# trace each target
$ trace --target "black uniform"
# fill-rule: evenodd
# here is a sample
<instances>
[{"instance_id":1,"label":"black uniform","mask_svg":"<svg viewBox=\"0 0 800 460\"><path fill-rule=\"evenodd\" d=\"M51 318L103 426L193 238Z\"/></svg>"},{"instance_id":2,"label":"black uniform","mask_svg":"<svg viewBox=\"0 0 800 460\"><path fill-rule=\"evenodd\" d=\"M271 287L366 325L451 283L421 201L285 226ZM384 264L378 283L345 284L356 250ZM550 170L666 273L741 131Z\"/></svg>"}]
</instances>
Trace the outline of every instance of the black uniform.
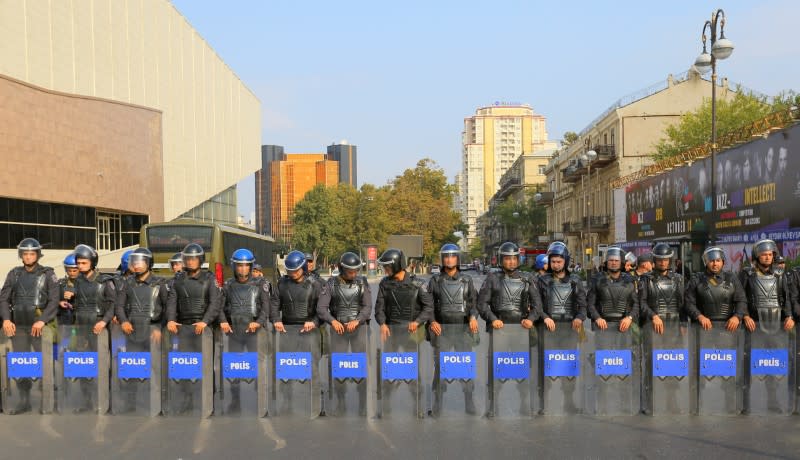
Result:
<instances>
[{"instance_id":1,"label":"black uniform","mask_svg":"<svg viewBox=\"0 0 800 460\"><path fill-rule=\"evenodd\" d=\"M791 317L796 309L795 305L797 296L793 283L788 282L785 274L777 275L770 270L764 271L756 267L755 269L740 272L740 280L746 294L748 306L748 316L758 323L764 322L769 324L762 325L762 329L775 332L786 318Z\"/></svg>"},{"instance_id":2,"label":"black uniform","mask_svg":"<svg viewBox=\"0 0 800 460\"><path fill-rule=\"evenodd\" d=\"M541 302L535 292L534 279L516 269L511 274L501 273L491 273L484 282L479 292L477 307L479 313L486 323L486 330L492 332L491 322L499 319L505 323L520 324L523 319L537 320L542 316Z\"/></svg>"},{"instance_id":3,"label":"black uniform","mask_svg":"<svg viewBox=\"0 0 800 460\"><path fill-rule=\"evenodd\" d=\"M670 270L664 276L654 270L640 277L639 290L639 297L641 313L646 320L652 320L653 316L658 315L665 323L669 320L677 322L678 320L683 321L687 318L684 306L684 279L682 275Z\"/></svg>"},{"instance_id":4,"label":"black uniform","mask_svg":"<svg viewBox=\"0 0 800 460\"><path fill-rule=\"evenodd\" d=\"M423 324L433 318L433 299L423 281L410 272L406 272L404 279L399 281L393 277L386 276L381 280L375 306L375 318L379 325L395 325L406 324L412 321Z\"/></svg>"},{"instance_id":5,"label":"black uniform","mask_svg":"<svg viewBox=\"0 0 800 460\"><path fill-rule=\"evenodd\" d=\"M707 271L702 273L696 273L691 279L686 287L684 299L687 315L695 322L701 314L713 321L726 321L733 316L737 316L741 320L747 312L747 299L746 294L738 278L732 272L722 272L716 275Z\"/></svg>"},{"instance_id":6,"label":"black uniform","mask_svg":"<svg viewBox=\"0 0 800 460\"><path fill-rule=\"evenodd\" d=\"M575 319L585 320L587 316L587 303L586 290L581 279L577 275L569 273L562 278L557 278L552 272L539 277L537 281L537 290L542 307L542 316L558 322L571 322ZM602 272L596 276L606 276Z\"/></svg>"},{"instance_id":7,"label":"black uniform","mask_svg":"<svg viewBox=\"0 0 800 460\"><path fill-rule=\"evenodd\" d=\"M160 347L159 342L155 341L154 332L160 340L160 329L164 321L168 297L167 280L150 273L146 279L140 280L133 276L117 279L117 295L115 309L119 324L130 322L133 328L133 332L125 337L125 352L150 352L153 347ZM136 406L137 392L138 386L149 383L131 380L120 382L120 388L124 402L122 412L133 411ZM151 378L159 378L158 375Z\"/></svg>"},{"instance_id":8,"label":"black uniform","mask_svg":"<svg viewBox=\"0 0 800 460\"><path fill-rule=\"evenodd\" d=\"M341 336L333 330L329 331L331 343L331 353L366 353L366 330L361 333L361 326L368 323L372 312L372 297L367 278L359 275L352 281L347 281L340 276L336 276L329 279L323 286L317 305L317 317L329 324L336 320L345 326L350 321L359 321L359 328L352 333L345 331ZM345 410L346 383L337 379L334 383L335 392L337 397L337 413L342 414ZM366 382L357 383L359 399L359 414L366 415Z\"/></svg>"},{"instance_id":9,"label":"black uniform","mask_svg":"<svg viewBox=\"0 0 800 460\"><path fill-rule=\"evenodd\" d=\"M60 297L60 301L66 301L71 305L74 300L75 286L75 280L66 276L60 279L59 278ZM74 320L73 312L73 308L63 308L59 305L56 318L59 325L73 324ZM68 301L65 297L65 292L69 292L73 293L73 298Z\"/></svg>"},{"instance_id":10,"label":"black uniform","mask_svg":"<svg viewBox=\"0 0 800 460\"><path fill-rule=\"evenodd\" d=\"M478 318L477 299L477 293L473 285L471 277L456 271L455 275L451 276L444 272L433 276L428 285L428 291L432 294L434 302L434 320L442 325L441 335L435 335L431 330L430 335L433 351L434 372L433 381L433 388L435 397L433 411L438 414L443 397L442 392L444 385L440 380L440 353L451 351L463 352L472 350L473 342L468 327L469 320ZM465 396L465 404L468 413L474 413L475 409L473 400L474 380L469 380L461 383Z\"/></svg>"},{"instance_id":11,"label":"black uniform","mask_svg":"<svg viewBox=\"0 0 800 460\"><path fill-rule=\"evenodd\" d=\"M255 278L251 276L246 281L241 282L235 277L228 279L223 286L224 306L220 313L219 323L230 323L233 332L228 335L228 352L257 352L257 334L247 332L250 323L256 322L263 328L267 328L270 306L271 284L265 278ZM228 411L233 412L240 410L240 379L234 379L230 381L231 399Z\"/></svg>"},{"instance_id":12,"label":"black uniform","mask_svg":"<svg viewBox=\"0 0 800 460\"><path fill-rule=\"evenodd\" d=\"M9 272L0 292L0 319L13 321L17 328L15 336L11 338L14 351L21 352L34 351L41 352L41 340L32 338L30 334L31 326L38 321L48 323L54 319L56 315L60 298L60 291L57 277L51 268L36 264L31 271L27 271L24 266L16 267ZM11 411L17 413L30 410L30 391L32 387L32 379L19 379L17 383L20 393L19 406Z\"/></svg>"},{"instance_id":13,"label":"black uniform","mask_svg":"<svg viewBox=\"0 0 800 460\"><path fill-rule=\"evenodd\" d=\"M639 314L639 303L636 291L636 283L634 277L627 273L621 271L620 276L616 279L605 273L600 273L591 279L587 297L587 307L589 316L595 321L601 318L609 322L618 322L630 316L635 324L638 320Z\"/></svg>"}]
</instances>

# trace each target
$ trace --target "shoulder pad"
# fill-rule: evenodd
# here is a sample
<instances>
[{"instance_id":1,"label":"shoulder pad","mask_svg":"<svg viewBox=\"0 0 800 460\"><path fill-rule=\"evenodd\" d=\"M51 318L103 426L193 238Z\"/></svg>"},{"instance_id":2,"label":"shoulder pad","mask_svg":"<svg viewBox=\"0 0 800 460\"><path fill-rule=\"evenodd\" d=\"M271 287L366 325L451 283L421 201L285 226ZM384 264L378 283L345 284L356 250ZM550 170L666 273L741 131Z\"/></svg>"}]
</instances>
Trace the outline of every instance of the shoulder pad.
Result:
<instances>
[{"instance_id":1,"label":"shoulder pad","mask_svg":"<svg viewBox=\"0 0 800 460\"><path fill-rule=\"evenodd\" d=\"M114 279L115 277L116 276L104 273L100 273L96 279L97 282L101 284Z\"/></svg>"}]
</instances>

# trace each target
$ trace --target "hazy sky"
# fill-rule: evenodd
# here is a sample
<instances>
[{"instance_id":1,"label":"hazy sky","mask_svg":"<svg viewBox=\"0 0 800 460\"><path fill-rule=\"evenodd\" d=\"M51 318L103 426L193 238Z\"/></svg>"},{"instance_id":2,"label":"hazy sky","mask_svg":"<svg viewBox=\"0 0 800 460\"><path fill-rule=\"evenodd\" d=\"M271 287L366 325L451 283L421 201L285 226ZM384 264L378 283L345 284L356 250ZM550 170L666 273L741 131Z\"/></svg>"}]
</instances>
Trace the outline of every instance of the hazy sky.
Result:
<instances>
[{"instance_id":1,"label":"hazy sky","mask_svg":"<svg viewBox=\"0 0 800 460\"><path fill-rule=\"evenodd\" d=\"M499 100L525 102L547 118L550 139L560 139L565 131L579 131L617 99L686 70L701 51L700 35L703 23L718 6L727 13L726 35L737 47L730 59L720 62L719 75L770 96L784 89L800 89L800 49L794 42L796 20L800 15L800 1L726 1L708 2L685 0L666 2L618 1L613 2L467 1L262 1L174 0L174 5L262 102L262 143L283 145L287 152L324 152L327 145L345 139L358 146L359 183L382 184L426 156L435 159L451 179L460 169L460 137L464 117L472 115L476 108ZM239 185L240 212L247 217L254 206L252 178Z\"/></svg>"}]
</instances>

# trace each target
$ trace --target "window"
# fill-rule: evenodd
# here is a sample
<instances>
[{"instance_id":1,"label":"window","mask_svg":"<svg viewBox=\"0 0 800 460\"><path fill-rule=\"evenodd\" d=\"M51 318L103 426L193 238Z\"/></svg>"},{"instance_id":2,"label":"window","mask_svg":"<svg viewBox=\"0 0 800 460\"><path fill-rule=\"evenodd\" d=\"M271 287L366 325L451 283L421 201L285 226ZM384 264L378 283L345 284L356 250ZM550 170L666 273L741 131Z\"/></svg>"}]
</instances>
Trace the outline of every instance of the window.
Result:
<instances>
[{"instance_id":1,"label":"window","mask_svg":"<svg viewBox=\"0 0 800 460\"><path fill-rule=\"evenodd\" d=\"M545 165L539 165L538 170L538 174L541 175L545 175L545 171L546 167Z\"/></svg>"}]
</instances>

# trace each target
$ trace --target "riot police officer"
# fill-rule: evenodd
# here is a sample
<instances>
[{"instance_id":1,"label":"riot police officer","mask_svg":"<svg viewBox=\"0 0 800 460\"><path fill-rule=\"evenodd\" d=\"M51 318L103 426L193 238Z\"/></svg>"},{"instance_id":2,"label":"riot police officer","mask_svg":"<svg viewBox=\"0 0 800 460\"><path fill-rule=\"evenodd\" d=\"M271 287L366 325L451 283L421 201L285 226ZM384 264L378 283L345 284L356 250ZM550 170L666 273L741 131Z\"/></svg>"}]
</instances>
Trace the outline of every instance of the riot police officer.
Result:
<instances>
[{"instance_id":1,"label":"riot police officer","mask_svg":"<svg viewBox=\"0 0 800 460\"><path fill-rule=\"evenodd\" d=\"M430 323L431 343L433 347L434 379L433 383L434 393L433 414L438 415L441 407L444 385L440 380L440 353L451 351L463 352L472 350L472 341L470 336L478 333L477 293L473 285L471 277L460 272L460 247L450 242L440 247L440 260L442 271L438 274L434 274L428 284L428 290L434 299L434 319ZM474 381L463 382L466 414L475 414L476 410L473 399ZM446 325L449 329L443 330L442 325Z\"/></svg>"},{"instance_id":2,"label":"riot police officer","mask_svg":"<svg viewBox=\"0 0 800 460\"><path fill-rule=\"evenodd\" d=\"M7 276L0 292L0 316L3 322L3 330L6 336L11 338L14 351L25 352L33 350L41 353L41 342L30 337L41 337L44 326L55 318L60 298L58 280L52 268L39 265L42 256L40 243L35 238L25 238L17 245L18 255L24 265L12 269ZM11 415L31 411L30 394L32 386L32 379L19 379L17 384L20 392L18 405L9 412ZM17 334L17 326L21 327L24 332Z\"/></svg>"},{"instance_id":3,"label":"riot police officer","mask_svg":"<svg viewBox=\"0 0 800 460\"><path fill-rule=\"evenodd\" d=\"M684 279L682 275L671 270L671 260L674 255L672 248L667 243L658 243L653 247L652 256L655 261L654 271L640 276L640 287L639 291L641 312L645 319L652 322L653 330L659 334L664 334L664 319L678 321L685 319L684 298Z\"/></svg>"},{"instance_id":4,"label":"riot police officer","mask_svg":"<svg viewBox=\"0 0 800 460\"><path fill-rule=\"evenodd\" d=\"M231 324L232 331L228 336L229 352L256 352L257 348L256 332L263 327L267 326L270 305L269 300L272 291L271 284L265 278L256 278L252 276L251 269L256 260L254 255L249 249L241 248L233 252L230 262L234 271L234 276L226 281L223 288L224 298L224 307L219 322ZM235 379L231 384L231 400L227 409L230 414L241 410L240 397L241 388L239 380Z\"/></svg>"},{"instance_id":5,"label":"riot police officer","mask_svg":"<svg viewBox=\"0 0 800 460\"><path fill-rule=\"evenodd\" d=\"M558 322L569 324L576 331L581 331L583 321L586 319L586 291L580 278L567 270L570 259L570 255L567 246L562 242L555 242L550 244L547 251L548 263L548 273L538 278L537 285L537 290L542 307L542 314L545 326L550 332L555 331Z\"/></svg>"},{"instance_id":6,"label":"riot police officer","mask_svg":"<svg viewBox=\"0 0 800 460\"><path fill-rule=\"evenodd\" d=\"M307 265L307 270L308 276L314 278L319 281L322 280L318 272L315 261L313 253L306 253L304 254Z\"/></svg>"},{"instance_id":7,"label":"riot police officer","mask_svg":"<svg viewBox=\"0 0 800 460\"><path fill-rule=\"evenodd\" d=\"M609 247L606 253L606 271L599 273L591 279L587 297L587 306L589 315L599 329L606 330L609 322L618 323L618 331L625 333L633 323L638 322L639 307L634 278L628 273L621 270L622 257L623 251L617 247Z\"/></svg>"},{"instance_id":8,"label":"riot police officer","mask_svg":"<svg viewBox=\"0 0 800 460\"><path fill-rule=\"evenodd\" d=\"M171 271L175 274L183 271L183 262L182 253L178 252L173 255L168 261L170 266Z\"/></svg>"},{"instance_id":9,"label":"riot police officer","mask_svg":"<svg viewBox=\"0 0 800 460\"><path fill-rule=\"evenodd\" d=\"M543 275L547 272L548 268L547 255L545 254L538 254L535 259L534 269L539 276Z\"/></svg>"},{"instance_id":10,"label":"riot police officer","mask_svg":"<svg viewBox=\"0 0 800 460\"><path fill-rule=\"evenodd\" d=\"M323 286L317 306L317 314L320 319L331 325L334 333L340 335L342 340L335 340L330 350L334 353L364 352L366 348L366 334L356 334L358 328L368 323L372 312L372 296L368 281L365 277L359 274L362 267L362 262L358 255L352 252L344 252L338 261L339 275L331 278ZM342 414L345 408L346 387L344 382L334 382L337 401L337 413ZM359 415L366 415L366 385L358 385L359 399Z\"/></svg>"},{"instance_id":11,"label":"riot police officer","mask_svg":"<svg viewBox=\"0 0 800 460\"><path fill-rule=\"evenodd\" d=\"M778 255L777 246L773 240L763 239L753 245L751 256L752 260L752 269L740 272L741 282L748 300L748 312L743 318L746 329L751 332L755 331L757 322L761 323L762 330L769 332L776 332L782 323L784 330L790 330L794 327L793 312L797 296L793 291L793 284L787 281L785 275L775 273L773 264Z\"/></svg>"},{"instance_id":12,"label":"riot police officer","mask_svg":"<svg viewBox=\"0 0 800 460\"><path fill-rule=\"evenodd\" d=\"M625 261L624 270L626 273L633 274L636 267L637 261L637 257L631 252L626 252L624 260Z\"/></svg>"},{"instance_id":13,"label":"riot police officer","mask_svg":"<svg viewBox=\"0 0 800 460\"><path fill-rule=\"evenodd\" d=\"M433 317L433 300L427 289L425 282L406 270L405 257L401 250L391 248L386 250L377 261L382 267L386 276L379 282L379 289L375 305L375 318L380 326L382 340L385 341L391 334L388 324L407 324L409 333L415 333L420 324L424 324Z\"/></svg>"},{"instance_id":14,"label":"riot police officer","mask_svg":"<svg viewBox=\"0 0 800 460\"><path fill-rule=\"evenodd\" d=\"M195 333L198 337L194 340L187 336L182 338L178 344L180 350L188 352L202 352L202 346L199 337L210 323L219 317L223 299L221 290L214 275L202 268L205 258L205 253L203 247L196 243L190 243L182 250L182 257L184 265L184 271L176 276L169 291L166 316L168 332L177 336L179 327L193 327ZM192 410L194 404L190 381L183 379L182 383L183 400L178 412L185 413ZM226 322L220 325L224 333L230 332L230 324Z\"/></svg>"},{"instance_id":15,"label":"riot police officer","mask_svg":"<svg viewBox=\"0 0 800 460\"><path fill-rule=\"evenodd\" d=\"M74 310L74 324L80 327L76 348L81 351L98 351L97 344L97 337L114 317L114 306L116 299L117 289L112 275L101 273L97 270L98 254L93 247L80 243L74 250L76 260L80 273L76 281L76 294L73 302ZM79 383L83 397L82 405L76 408L75 412L84 412L92 410L92 382L87 379L81 379Z\"/></svg>"},{"instance_id":16,"label":"riot police officer","mask_svg":"<svg viewBox=\"0 0 800 460\"><path fill-rule=\"evenodd\" d=\"M80 272L79 272L74 253L71 253L65 257L63 264L64 264L65 276L59 280L59 285L61 294L61 298L57 315L57 320L58 324L73 324L73 306L71 302L75 294L75 283Z\"/></svg>"},{"instance_id":17,"label":"riot police officer","mask_svg":"<svg viewBox=\"0 0 800 460\"><path fill-rule=\"evenodd\" d=\"M126 263L132 275L123 278L117 294L115 308L116 316L121 325L121 329L125 335L125 352L148 352L154 347L160 346L161 340L161 325L166 311L168 298L167 280L152 274L153 256L150 250L146 248L139 248L129 254ZM137 393L137 382L132 380L121 384L121 390L125 392L123 406L120 412L131 412L135 410Z\"/></svg>"},{"instance_id":18,"label":"riot police officer","mask_svg":"<svg viewBox=\"0 0 800 460\"><path fill-rule=\"evenodd\" d=\"M641 277L649 273L653 270L653 257L651 253L640 254L637 258L636 265L633 275L638 282Z\"/></svg>"},{"instance_id":19,"label":"riot police officer","mask_svg":"<svg viewBox=\"0 0 800 460\"><path fill-rule=\"evenodd\" d=\"M503 271L499 273L490 273L482 285L478 297L478 309L480 314L486 322L487 331L504 328L505 323L519 324L526 329L532 328L534 323L541 315L540 304L535 296L531 295L532 280L529 276L518 270L519 264L519 249L517 245L511 242L505 242L500 247L498 251L501 266Z\"/></svg>"},{"instance_id":20,"label":"riot police officer","mask_svg":"<svg viewBox=\"0 0 800 460\"><path fill-rule=\"evenodd\" d=\"M687 285L685 295L685 305L687 314L692 320L697 321L704 330L711 330L713 326L712 321L726 321L726 329L731 332L735 331L739 326L742 319L747 312L747 298L744 290L738 278L731 272L723 270L725 262L725 253L720 247L709 247L702 253L702 259L706 268L704 272L695 274Z\"/></svg>"}]
</instances>

